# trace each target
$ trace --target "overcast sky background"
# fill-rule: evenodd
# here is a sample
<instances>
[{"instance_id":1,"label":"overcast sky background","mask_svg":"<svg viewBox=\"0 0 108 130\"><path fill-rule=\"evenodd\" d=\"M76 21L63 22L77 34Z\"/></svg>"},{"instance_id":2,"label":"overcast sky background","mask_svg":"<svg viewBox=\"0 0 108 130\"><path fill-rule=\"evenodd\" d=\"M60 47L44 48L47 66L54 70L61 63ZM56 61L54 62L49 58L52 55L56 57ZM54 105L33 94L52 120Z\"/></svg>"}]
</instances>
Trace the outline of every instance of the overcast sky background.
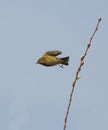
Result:
<instances>
[{"instance_id":1,"label":"overcast sky background","mask_svg":"<svg viewBox=\"0 0 108 130\"><path fill-rule=\"evenodd\" d=\"M85 63L80 74L81 79L77 82L73 97L73 101L69 115L67 126L67 130L96 130L108 129L108 65L108 0L89 0L91 1L84 0L80 1L76 0L75 1L67 0L1 0L0 3L0 130L63 130L64 119L67 107L72 84L75 76L75 73L79 64L79 59L85 50L90 37L92 34L99 17L101 17L102 21L96 34L93 40L92 45L85 60ZM70 56L69 66L64 66L64 70L58 66L48 68L34 63L38 60L44 52L56 49L62 51L62 55L59 57Z\"/></svg>"}]
</instances>

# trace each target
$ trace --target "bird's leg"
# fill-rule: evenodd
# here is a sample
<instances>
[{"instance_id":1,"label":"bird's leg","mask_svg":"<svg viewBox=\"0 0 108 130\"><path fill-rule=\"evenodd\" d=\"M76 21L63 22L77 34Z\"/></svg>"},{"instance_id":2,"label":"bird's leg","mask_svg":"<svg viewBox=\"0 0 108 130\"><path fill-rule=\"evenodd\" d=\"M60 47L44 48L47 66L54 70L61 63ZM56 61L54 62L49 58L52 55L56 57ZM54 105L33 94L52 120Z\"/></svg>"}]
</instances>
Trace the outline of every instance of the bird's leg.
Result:
<instances>
[{"instance_id":1,"label":"bird's leg","mask_svg":"<svg viewBox=\"0 0 108 130\"><path fill-rule=\"evenodd\" d=\"M57 65L60 66L62 68L64 68L63 65L59 64Z\"/></svg>"}]
</instances>

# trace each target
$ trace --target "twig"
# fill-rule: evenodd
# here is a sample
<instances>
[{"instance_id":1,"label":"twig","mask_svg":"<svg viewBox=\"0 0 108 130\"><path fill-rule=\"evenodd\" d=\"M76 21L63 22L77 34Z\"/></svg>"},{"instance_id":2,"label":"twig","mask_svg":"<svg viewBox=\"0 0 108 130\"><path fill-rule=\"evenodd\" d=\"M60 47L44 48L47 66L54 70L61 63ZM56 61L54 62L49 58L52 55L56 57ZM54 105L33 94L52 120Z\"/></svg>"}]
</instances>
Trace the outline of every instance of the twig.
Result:
<instances>
[{"instance_id":1,"label":"twig","mask_svg":"<svg viewBox=\"0 0 108 130\"><path fill-rule=\"evenodd\" d=\"M66 130L67 121L69 113L70 107L72 102L72 98L75 86L77 81L80 77L79 76L79 72L80 72L82 67L84 64L84 59L86 56L88 52L89 47L90 49L91 43L92 41L97 30L98 30L99 24L101 21L101 17L100 19L99 17L98 22L94 31L91 37L90 36L89 43L88 42L87 47L84 53L84 54L80 59L80 64L76 72L75 79L72 84L72 89L70 95L69 101L68 105L67 110L64 121L64 126L63 130Z\"/></svg>"}]
</instances>

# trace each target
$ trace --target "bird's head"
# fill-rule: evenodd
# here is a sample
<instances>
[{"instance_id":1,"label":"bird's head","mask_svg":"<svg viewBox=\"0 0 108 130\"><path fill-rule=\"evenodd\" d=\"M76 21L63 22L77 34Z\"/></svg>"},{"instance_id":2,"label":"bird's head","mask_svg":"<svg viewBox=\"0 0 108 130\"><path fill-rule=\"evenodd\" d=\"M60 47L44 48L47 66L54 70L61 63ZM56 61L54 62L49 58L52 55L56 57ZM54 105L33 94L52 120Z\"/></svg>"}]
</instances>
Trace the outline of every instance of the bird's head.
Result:
<instances>
[{"instance_id":1,"label":"bird's head","mask_svg":"<svg viewBox=\"0 0 108 130\"><path fill-rule=\"evenodd\" d=\"M44 64L44 58L39 58L41 59L38 59L36 63L39 64Z\"/></svg>"}]
</instances>

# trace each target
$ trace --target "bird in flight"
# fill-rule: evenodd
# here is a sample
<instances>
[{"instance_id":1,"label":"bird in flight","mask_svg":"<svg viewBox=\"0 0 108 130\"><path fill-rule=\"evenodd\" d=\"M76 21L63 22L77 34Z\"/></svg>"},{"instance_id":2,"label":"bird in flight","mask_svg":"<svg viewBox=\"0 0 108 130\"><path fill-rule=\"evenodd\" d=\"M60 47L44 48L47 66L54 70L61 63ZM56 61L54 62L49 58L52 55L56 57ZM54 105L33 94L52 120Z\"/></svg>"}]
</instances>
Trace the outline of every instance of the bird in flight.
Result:
<instances>
[{"instance_id":1,"label":"bird in flight","mask_svg":"<svg viewBox=\"0 0 108 130\"><path fill-rule=\"evenodd\" d=\"M68 65L69 57L69 56L61 58L56 57L61 54L62 54L62 52L58 50L54 50L52 51L48 51L45 53L44 53L42 57L37 60L37 64L40 64L48 67L58 65L61 67L63 67L63 65Z\"/></svg>"}]
</instances>

